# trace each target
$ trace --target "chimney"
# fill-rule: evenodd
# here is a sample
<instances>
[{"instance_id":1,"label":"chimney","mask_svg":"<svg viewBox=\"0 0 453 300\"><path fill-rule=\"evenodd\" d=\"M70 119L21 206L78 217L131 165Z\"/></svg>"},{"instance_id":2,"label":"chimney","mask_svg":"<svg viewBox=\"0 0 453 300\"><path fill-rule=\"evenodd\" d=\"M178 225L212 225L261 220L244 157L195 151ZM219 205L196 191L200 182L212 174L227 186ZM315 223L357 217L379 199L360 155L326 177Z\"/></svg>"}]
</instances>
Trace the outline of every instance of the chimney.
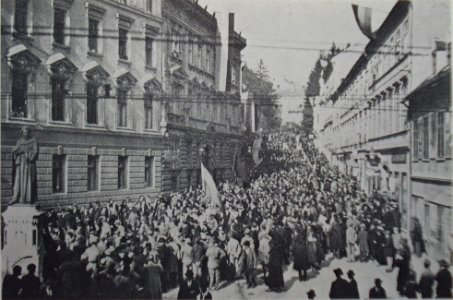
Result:
<instances>
[{"instance_id":1,"label":"chimney","mask_svg":"<svg viewBox=\"0 0 453 300\"><path fill-rule=\"evenodd\" d=\"M234 24L235 14L233 13L229 13L229 30L230 32L234 31Z\"/></svg>"},{"instance_id":2,"label":"chimney","mask_svg":"<svg viewBox=\"0 0 453 300\"><path fill-rule=\"evenodd\" d=\"M448 65L451 65L452 61L451 60L451 42L448 43L447 52L447 61Z\"/></svg>"},{"instance_id":3,"label":"chimney","mask_svg":"<svg viewBox=\"0 0 453 300\"><path fill-rule=\"evenodd\" d=\"M447 48L447 43L444 41L439 40L435 40L434 43L434 50L432 51L433 63L433 74L437 73L442 69L449 64L449 60Z\"/></svg>"}]
</instances>

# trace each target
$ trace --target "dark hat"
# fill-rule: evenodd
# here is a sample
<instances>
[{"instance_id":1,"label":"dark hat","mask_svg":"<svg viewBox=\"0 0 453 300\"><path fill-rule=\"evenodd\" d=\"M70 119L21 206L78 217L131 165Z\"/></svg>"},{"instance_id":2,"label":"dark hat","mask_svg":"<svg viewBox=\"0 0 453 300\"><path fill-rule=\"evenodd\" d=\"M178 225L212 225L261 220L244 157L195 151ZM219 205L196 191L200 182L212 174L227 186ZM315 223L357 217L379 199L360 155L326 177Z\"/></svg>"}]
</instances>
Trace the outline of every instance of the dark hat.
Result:
<instances>
[{"instance_id":1,"label":"dark hat","mask_svg":"<svg viewBox=\"0 0 453 300\"><path fill-rule=\"evenodd\" d=\"M338 269L334 269L333 272L336 273L334 274L338 276L339 275L343 275L343 270L342 272L341 268L336 268Z\"/></svg>"},{"instance_id":2,"label":"dark hat","mask_svg":"<svg viewBox=\"0 0 453 300\"><path fill-rule=\"evenodd\" d=\"M308 297L308 298L312 298L316 297L315 291L312 289L310 290L306 293Z\"/></svg>"},{"instance_id":3,"label":"dark hat","mask_svg":"<svg viewBox=\"0 0 453 300\"><path fill-rule=\"evenodd\" d=\"M354 276L355 274L353 270L349 270L347 273L348 276L352 276L350 275Z\"/></svg>"},{"instance_id":4,"label":"dark hat","mask_svg":"<svg viewBox=\"0 0 453 300\"><path fill-rule=\"evenodd\" d=\"M380 278L376 278L375 281L376 285L378 283L382 283L382 280Z\"/></svg>"},{"instance_id":5,"label":"dark hat","mask_svg":"<svg viewBox=\"0 0 453 300\"><path fill-rule=\"evenodd\" d=\"M439 266L443 267L447 267L449 266L448 262L444 259L438 261L439 265Z\"/></svg>"}]
</instances>

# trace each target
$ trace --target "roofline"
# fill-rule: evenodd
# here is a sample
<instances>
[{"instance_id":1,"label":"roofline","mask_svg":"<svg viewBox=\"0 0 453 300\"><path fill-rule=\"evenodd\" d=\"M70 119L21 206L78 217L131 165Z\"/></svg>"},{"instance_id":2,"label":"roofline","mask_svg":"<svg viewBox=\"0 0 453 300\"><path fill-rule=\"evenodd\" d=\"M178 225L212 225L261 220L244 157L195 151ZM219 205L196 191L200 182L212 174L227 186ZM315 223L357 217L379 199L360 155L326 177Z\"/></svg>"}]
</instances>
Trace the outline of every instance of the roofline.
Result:
<instances>
[{"instance_id":1,"label":"roofline","mask_svg":"<svg viewBox=\"0 0 453 300\"><path fill-rule=\"evenodd\" d=\"M372 40L366 45L365 49L362 54L353 66L345 78L335 92L333 92L337 94L332 101L335 102L338 97L338 94L342 93L350 84L352 79L365 67L371 57L376 53L378 48L382 45L389 35L396 24L400 24L406 17L408 12L411 5L412 4L410 0L399 0L394 6L387 16L382 24L376 32L376 38Z\"/></svg>"}]
</instances>

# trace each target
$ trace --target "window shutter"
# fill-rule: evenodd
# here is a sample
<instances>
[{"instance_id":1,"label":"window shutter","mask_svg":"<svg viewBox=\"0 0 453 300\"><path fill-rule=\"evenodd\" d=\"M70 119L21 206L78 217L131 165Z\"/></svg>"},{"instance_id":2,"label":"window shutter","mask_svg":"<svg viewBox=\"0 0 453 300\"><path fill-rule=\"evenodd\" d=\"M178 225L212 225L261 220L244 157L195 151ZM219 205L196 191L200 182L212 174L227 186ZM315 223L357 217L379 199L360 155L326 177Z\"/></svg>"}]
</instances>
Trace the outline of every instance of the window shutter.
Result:
<instances>
[{"instance_id":1,"label":"window shutter","mask_svg":"<svg viewBox=\"0 0 453 300\"><path fill-rule=\"evenodd\" d=\"M436 117L437 113L430 113L429 116L429 158L436 158L437 154L437 119Z\"/></svg>"},{"instance_id":2,"label":"window shutter","mask_svg":"<svg viewBox=\"0 0 453 300\"><path fill-rule=\"evenodd\" d=\"M423 117L420 117L418 120L418 125L419 123L418 130L419 128L418 135L418 159L422 159L423 157L423 152L424 146L423 148L424 134L424 126Z\"/></svg>"},{"instance_id":3,"label":"window shutter","mask_svg":"<svg viewBox=\"0 0 453 300\"><path fill-rule=\"evenodd\" d=\"M451 112L449 111L447 112L445 112L444 117L445 123L444 128L445 136L444 134L445 152L445 157L447 157L451 158L452 154L452 147L451 130L450 125L451 127Z\"/></svg>"}]
</instances>

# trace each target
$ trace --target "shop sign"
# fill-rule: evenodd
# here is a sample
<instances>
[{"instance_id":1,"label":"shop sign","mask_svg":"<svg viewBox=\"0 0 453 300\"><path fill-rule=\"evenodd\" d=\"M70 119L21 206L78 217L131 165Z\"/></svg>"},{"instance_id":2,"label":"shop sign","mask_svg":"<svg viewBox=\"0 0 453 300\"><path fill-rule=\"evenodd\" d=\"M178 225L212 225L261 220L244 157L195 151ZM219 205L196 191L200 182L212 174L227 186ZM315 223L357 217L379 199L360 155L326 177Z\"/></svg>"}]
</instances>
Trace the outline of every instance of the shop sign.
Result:
<instances>
[{"instance_id":1,"label":"shop sign","mask_svg":"<svg viewBox=\"0 0 453 300\"><path fill-rule=\"evenodd\" d=\"M392 163L406 163L407 158L407 154L405 153L394 153L396 154L392 154L392 160L391 158Z\"/></svg>"}]
</instances>

